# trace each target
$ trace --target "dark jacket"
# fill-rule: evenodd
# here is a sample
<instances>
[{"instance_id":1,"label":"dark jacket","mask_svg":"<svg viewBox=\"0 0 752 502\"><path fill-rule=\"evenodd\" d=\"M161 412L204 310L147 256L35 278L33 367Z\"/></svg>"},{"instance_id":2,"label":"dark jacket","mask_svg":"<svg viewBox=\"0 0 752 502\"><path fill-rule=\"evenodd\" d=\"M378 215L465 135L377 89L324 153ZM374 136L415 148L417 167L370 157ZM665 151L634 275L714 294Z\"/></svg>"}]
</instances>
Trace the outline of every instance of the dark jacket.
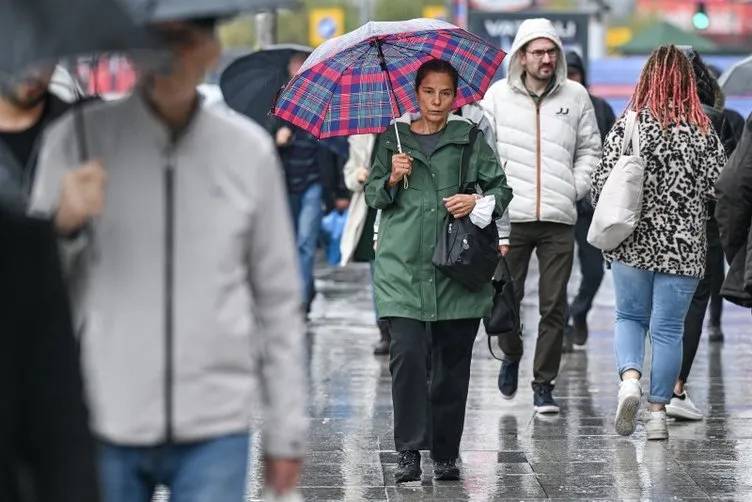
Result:
<instances>
[{"instance_id":1,"label":"dark jacket","mask_svg":"<svg viewBox=\"0 0 752 502\"><path fill-rule=\"evenodd\" d=\"M703 110L710 119L714 129L720 138L727 156L731 155L737 146L738 138L731 124L727 119L725 113L714 107L703 103Z\"/></svg>"},{"instance_id":2,"label":"dark jacket","mask_svg":"<svg viewBox=\"0 0 752 502\"><path fill-rule=\"evenodd\" d=\"M742 115L736 111L728 108L724 108L723 113L727 121L730 125L736 139L738 143L739 142L743 133L745 125L745 121Z\"/></svg>"},{"instance_id":3,"label":"dark jacket","mask_svg":"<svg viewBox=\"0 0 752 502\"><path fill-rule=\"evenodd\" d=\"M747 120L742 139L722 172L717 184L718 198L715 215L719 225L721 241L730 268L722 288L721 293L726 299L743 306L752 307L752 115Z\"/></svg>"},{"instance_id":4,"label":"dark jacket","mask_svg":"<svg viewBox=\"0 0 752 502\"><path fill-rule=\"evenodd\" d=\"M590 98L594 108L597 122L602 142L605 141L606 136L613 126L616 120L614 112L612 108L607 101L599 97L590 94ZM575 51L568 51L566 54L567 67L577 69L581 74L583 78L582 84L586 89L588 88L587 71L581 57Z\"/></svg>"},{"instance_id":5,"label":"dark jacket","mask_svg":"<svg viewBox=\"0 0 752 502\"><path fill-rule=\"evenodd\" d=\"M34 149L27 165L22 165L12 154L5 144L0 141L0 205L21 212L25 211L33 179L38 154L41 141L41 137L37 137L35 141ZM44 113L40 119L43 123L38 132L42 133L48 125L60 117L70 109L72 105L60 99L52 93L48 93L46 100Z\"/></svg>"},{"instance_id":6,"label":"dark jacket","mask_svg":"<svg viewBox=\"0 0 752 502\"><path fill-rule=\"evenodd\" d=\"M332 210L336 199L350 199L350 193L344 182L344 165L347 160L346 146L341 149L337 139L318 141L318 145L316 157L316 165L315 182L321 182L323 189L322 202L327 213ZM297 127L278 119L274 118L268 121L267 128L273 138L282 126L290 127L294 132L306 133ZM287 171L287 164L288 154L285 147L278 147L278 152L285 171L285 175L289 192L291 189L291 181ZM295 184L299 184L296 180Z\"/></svg>"},{"instance_id":7,"label":"dark jacket","mask_svg":"<svg viewBox=\"0 0 752 502\"><path fill-rule=\"evenodd\" d=\"M84 401L77 349L72 330L65 289L58 260L56 241L50 223L17 216L0 208L0 234L4 243L0 248L0 407L0 500L4 502L95 502L97 497L93 441L88 429L88 417Z\"/></svg>"}]
</instances>

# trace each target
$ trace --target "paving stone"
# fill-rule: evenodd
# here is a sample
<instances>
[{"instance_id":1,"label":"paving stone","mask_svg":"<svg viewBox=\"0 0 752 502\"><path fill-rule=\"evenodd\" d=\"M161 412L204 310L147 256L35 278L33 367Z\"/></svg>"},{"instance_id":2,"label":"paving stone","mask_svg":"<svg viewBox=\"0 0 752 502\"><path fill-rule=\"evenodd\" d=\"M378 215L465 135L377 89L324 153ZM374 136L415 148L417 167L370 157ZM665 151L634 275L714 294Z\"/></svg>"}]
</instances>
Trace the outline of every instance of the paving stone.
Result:
<instances>
[{"instance_id":1,"label":"paving stone","mask_svg":"<svg viewBox=\"0 0 752 502\"><path fill-rule=\"evenodd\" d=\"M500 363L489 356L483 333L476 340L460 461L461 482L437 482L432 479L433 465L428 451L423 454L421 481L395 486L394 473L398 459L392 435L391 385L387 358L372 356L372 346L379 337L373 319L367 267L357 266L344 269L321 268L316 282L320 295L314 305L309 332L311 389L309 450L301 480L301 491L306 501L419 501L636 500L752 500L752 405L749 396L752 362L749 312L728 305L724 312L726 342L722 345L701 343L688 387L693 400L707 415L702 422L669 422L670 440L663 442L647 442L642 422L632 436L624 438L614 433L614 418L618 385L613 354L613 300L609 272L590 318L591 332L587 347L564 356L554 392L562 407L560 416L536 417L532 409L532 355L534 351L537 309L534 301L523 304L525 357L521 364L519 393L512 401L501 400L495 383ZM262 441L253 440L250 500L261 500ZM537 292L537 279L532 265L527 297L534 299Z\"/></svg>"}]
</instances>

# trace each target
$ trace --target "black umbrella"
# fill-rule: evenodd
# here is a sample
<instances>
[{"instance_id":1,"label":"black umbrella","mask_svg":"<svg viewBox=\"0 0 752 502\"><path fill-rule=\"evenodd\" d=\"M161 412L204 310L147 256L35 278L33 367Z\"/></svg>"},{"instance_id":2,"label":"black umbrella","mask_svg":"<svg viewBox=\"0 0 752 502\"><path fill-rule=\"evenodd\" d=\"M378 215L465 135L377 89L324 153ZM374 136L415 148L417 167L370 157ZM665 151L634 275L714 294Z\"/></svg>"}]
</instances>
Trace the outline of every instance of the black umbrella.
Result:
<instances>
[{"instance_id":1,"label":"black umbrella","mask_svg":"<svg viewBox=\"0 0 752 502\"><path fill-rule=\"evenodd\" d=\"M135 16L143 22L160 22L213 17L220 18L233 16L240 13L279 8L293 8L299 4L299 0L123 0L133 11Z\"/></svg>"},{"instance_id":2,"label":"black umbrella","mask_svg":"<svg viewBox=\"0 0 752 502\"><path fill-rule=\"evenodd\" d=\"M107 51L123 51L128 49L149 47L149 41L144 31L136 26L124 8L114 0L0 0L0 76L14 74L34 63L41 62L56 63L61 57Z\"/></svg>"},{"instance_id":3,"label":"black umbrella","mask_svg":"<svg viewBox=\"0 0 752 502\"><path fill-rule=\"evenodd\" d=\"M286 45L274 45L240 58L231 64L221 75L220 84L225 100L230 107L264 125L277 93L289 81L288 64L293 55L302 53L308 56L313 50L310 46Z\"/></svg>"}]
</instances>

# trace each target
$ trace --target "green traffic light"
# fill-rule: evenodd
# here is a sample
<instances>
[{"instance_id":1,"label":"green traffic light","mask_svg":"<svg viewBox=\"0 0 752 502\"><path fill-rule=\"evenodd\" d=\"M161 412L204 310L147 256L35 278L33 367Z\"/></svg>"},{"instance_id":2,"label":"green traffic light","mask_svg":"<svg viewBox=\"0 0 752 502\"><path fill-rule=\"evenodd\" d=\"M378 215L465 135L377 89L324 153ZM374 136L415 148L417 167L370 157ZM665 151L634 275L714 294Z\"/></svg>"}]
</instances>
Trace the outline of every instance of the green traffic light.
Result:
<instances>
[{"instance_id":1,"label":"green traffic light","mask_svg":"<svg viewBox=\"0 0 752 502\"><path fill-rule=\"evenodd\" d=\"M708 15L703 12L697 12L693 15L692 20L693 26L698 30L704 30L708 29L710 25L710 21Z\"/></svg>"}]
</instances>

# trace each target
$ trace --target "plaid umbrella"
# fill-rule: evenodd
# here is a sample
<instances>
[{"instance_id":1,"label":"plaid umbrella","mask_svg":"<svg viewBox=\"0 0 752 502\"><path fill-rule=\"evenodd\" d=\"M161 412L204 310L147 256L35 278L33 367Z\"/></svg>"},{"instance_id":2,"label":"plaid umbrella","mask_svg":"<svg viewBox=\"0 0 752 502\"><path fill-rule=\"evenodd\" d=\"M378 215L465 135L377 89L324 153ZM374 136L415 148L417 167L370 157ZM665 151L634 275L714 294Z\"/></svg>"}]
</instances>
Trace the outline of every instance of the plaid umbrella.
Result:
<instances>
[{"instance_id":1,"label":"plaid umbrella","mask_svg":"<svg viewBox=\"0 0 752 502\"><path fill-rule=\"evenodd\" d=\"M504 57L505 53L478 37L447 22L428 19L416 19L402 22L371 22L354 31L326 42L316 49L278 97L273 111L275 115L304 129L319 138L345 135L383 132L397 116L418 110L418 102L414 87L415 75L422 64L430 59L443 59L452 64L460 74L458 91L454 106L458 108L482 98Z\"/></svg>"}]
</instances>

